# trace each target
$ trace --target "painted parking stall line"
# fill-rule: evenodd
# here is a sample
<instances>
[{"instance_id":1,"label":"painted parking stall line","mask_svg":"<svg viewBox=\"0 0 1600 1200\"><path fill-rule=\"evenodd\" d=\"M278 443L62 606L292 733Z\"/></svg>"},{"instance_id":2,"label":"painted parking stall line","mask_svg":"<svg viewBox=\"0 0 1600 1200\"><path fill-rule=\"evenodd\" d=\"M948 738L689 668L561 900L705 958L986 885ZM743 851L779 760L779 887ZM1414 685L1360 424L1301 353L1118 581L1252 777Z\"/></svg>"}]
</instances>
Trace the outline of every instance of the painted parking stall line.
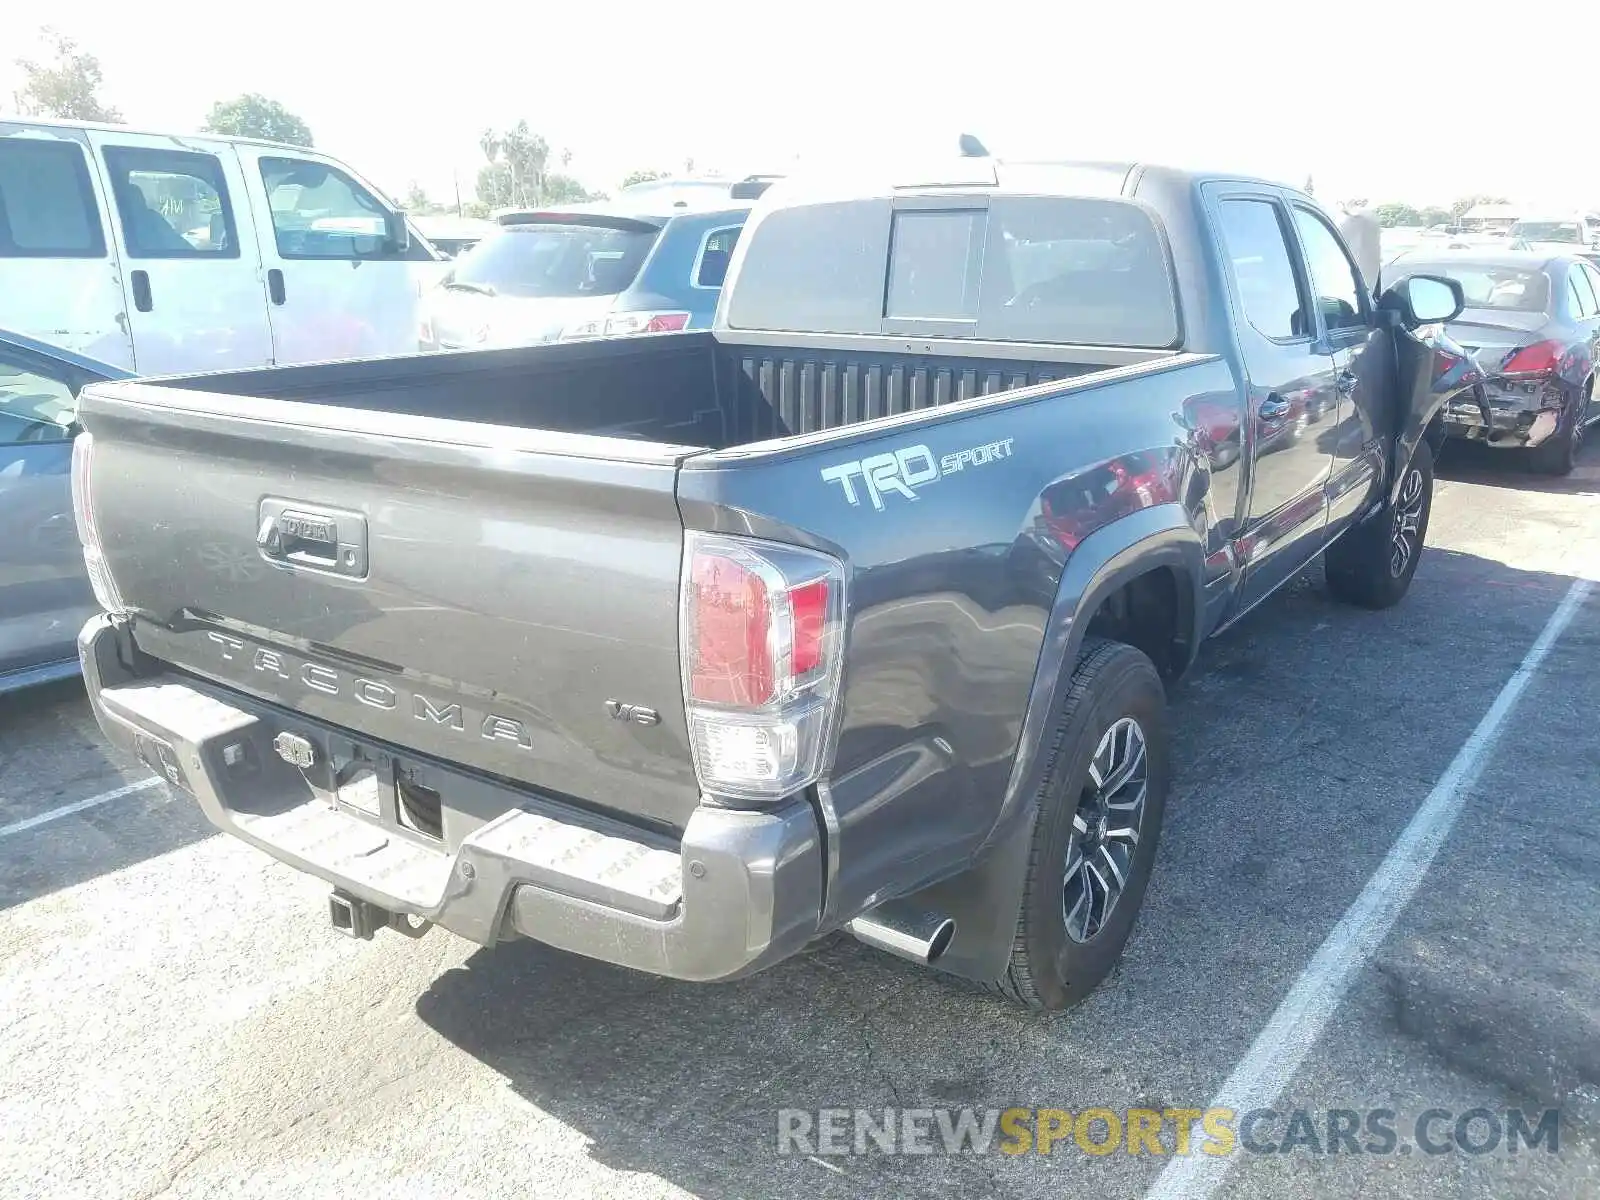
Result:
<instances>
[{"instance_id":1,"label":"painted parking stall line","mask_svg":"<svg viewBox=\"0 0 1600 1200\"><path fill-rule=\"evenodd\" d=\"M1353 903L1311 959L1209 1106L1241 1113L1270 1106L1296 1074L1350 986L1357 971L1379 947L1416 890L1453 827L1498 738L1501 729L1549 651L1573 619L1594 586L1590 580L1576 578L1519 665ZM1202 1154L1198 1143L1193 1154L1171 1159L1147 1195L1149 1200L1193 1200L1210 1196L1225 1179L1233 1156Z\"/></svg>"},{"instance_id":2,"label":"painted parking stall line","mask_svg":"<svg viewBox=\"0 0 1600 1200\"><path fill-rule=\"evenodd\" d=\"M164 782L160 777L152 777L95 795L0 827L0 838L18 834L156 786Z\"/></svg>"}]
</instances>

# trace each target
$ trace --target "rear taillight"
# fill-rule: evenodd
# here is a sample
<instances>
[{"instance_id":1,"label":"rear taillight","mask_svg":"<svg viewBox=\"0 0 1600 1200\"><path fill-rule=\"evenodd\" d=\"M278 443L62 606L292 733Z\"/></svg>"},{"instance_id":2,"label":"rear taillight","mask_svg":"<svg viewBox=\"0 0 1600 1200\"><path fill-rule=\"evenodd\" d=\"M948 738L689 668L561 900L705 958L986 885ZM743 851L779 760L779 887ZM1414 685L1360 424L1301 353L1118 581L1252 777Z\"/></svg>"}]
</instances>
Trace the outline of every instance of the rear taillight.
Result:
<instances>
[{"instance_id":1,"label":"rear taillight","mask_svg":"<svg viewBox=\"0 0 1600 1200\"><path fill-rule=\"evenodd\" d=\"M71 469L71 485L74 514L87 572L95 599L105 611L113 613L124 611L124 605L104 558L92 503L91 476L93 441L91 434L84 432L77 435L73 445Z\"/></svg>"},{"instance_id":2,"label":"rear taillight","mask_svg":"<svg viewBox=\"0 0 1600 1200\"><path fill-rule=\"evenodd\" d=\"M1554 374L1564 351L1563 343L1548 340L1538 342L1513 350L1503 359L1499 372L1504 375L1529 375Z\"/></svg>"},{"instance_id":3,"label":"rear taillight","mask_svg":"<svg viewBox=\"0 0 1600 1200\"><path fill-rule=\"evenodd\" d=\"M740 538L691 532L686 535L681 604L682 673L692 750L702 789L709 794L752 799L775 799L817 782L829 764L837 710L843 632L844 570L840 560L814 551Z\"/></svg>"},{"instance_id":4,"label":"rear taillight","mask_svg":"<svg viewBox=\"0 0 1600 1200\"><path fill-rule=\"evenodd\" d=\"M588 319L566 327L561 334L561 340L579 340L588 338L682 331L687 327L692 314L682 311L635 311L613 313L606 316Z\"/></svg>"}]
</instances>

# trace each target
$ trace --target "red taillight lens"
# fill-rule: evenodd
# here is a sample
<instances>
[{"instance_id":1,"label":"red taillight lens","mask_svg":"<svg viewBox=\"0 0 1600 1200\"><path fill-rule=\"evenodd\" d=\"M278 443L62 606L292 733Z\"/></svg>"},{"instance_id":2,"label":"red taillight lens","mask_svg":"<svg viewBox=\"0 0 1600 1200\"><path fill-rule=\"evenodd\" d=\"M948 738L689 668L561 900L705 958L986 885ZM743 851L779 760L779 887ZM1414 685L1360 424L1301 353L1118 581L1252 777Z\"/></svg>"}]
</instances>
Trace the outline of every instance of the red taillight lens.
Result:
<instances>
[{"instance_id":1,"label":"red taillight lens","mask_svg":"<svg viewBox=\"0 0 1600 1200\"><path fill-rule=\"evenodd\" d=\"M699 780L706 793L756 799L786 796L820 778L831 757L841 669L845 578L841 561L816 551L745 538L690 532L687 536L682 588L680 649L690 741Z\"/></svg>"},{"instance_id":2,"label":"red taillight lens","mask_svg":"<svg viewBox=\"0 0 1600 1200\"><path fill-rule=\"evenodd\" d=\"M689 621L689 698L693 701L750 708L766 703L772 696L775 671L770 644L771 607L766 583L756 572L733 558L701 551L691 558L687 617Z\"/></svg>"},{"instance_id":3,"label":"red taillight lens","mask_svg":"<svg viewBox=\"0 0 1600 1200\"><path fill-rule=\"evenodd\" d=\"M795 677L802 678L812 673L824 662L824 639L829 603L829 581L825 578L790 589L787 598L791 614L793 631L792 670Z\"/></svg>"},{"instance_id":4,"label":"red taillight lens","mask_svg":"<svg viewBox=\"0 0 1600 1200\"><path fill-rule=\"evenodd\" d=\"M1553 374L1563 353L1563 345L1555 341L1541 341L1517 349L1508 354L1501 364L1501 373L1508 375Z\"/></svg>"},{"instance_id":5,"label":"red taillight lens","mask_svg":"<svg viewBox=\"0 0 1600 1200\"><path fill-rule=\"evenodd\" d=\"M644 327L642 331L647 333L680 331L684 329L688 321L690 314L686 312L675 312L673 313L660 313L651 317Z\"/></svg>"}]
</instances>

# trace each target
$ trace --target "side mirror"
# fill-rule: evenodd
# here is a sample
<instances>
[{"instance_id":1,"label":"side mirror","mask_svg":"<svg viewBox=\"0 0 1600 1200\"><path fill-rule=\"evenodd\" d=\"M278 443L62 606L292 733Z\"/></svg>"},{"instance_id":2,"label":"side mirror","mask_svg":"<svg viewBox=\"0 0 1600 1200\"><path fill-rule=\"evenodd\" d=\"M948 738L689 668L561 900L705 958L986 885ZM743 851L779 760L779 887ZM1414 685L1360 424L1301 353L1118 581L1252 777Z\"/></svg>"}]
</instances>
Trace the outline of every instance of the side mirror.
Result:
<instances>
[{"instance_id":1,"label":"side mirror","mask_svg":"<svg viewBox=\"0 0 1600 1200\"><path fill-rule=\"evenodd\" d=\"M1439 276L1417 275L1403 280L1385 291L1379 299L1379 309L1397 312L1405 328L1413 329L1426 324L1449 322L1459 316L1465 307L1464 293L1459 282Z\"/></svg>"},{"instance_id":2,"label":"side mirror","mask_svg":"<svg viewBox=\"0 0 1600 1200\"><path fill-rule=\"evenodd\" d=\"M385 217L386 246L390 253L403 254L409 250L411 245L410 229L404 213L390 210Z\"/></svg>"}]
</instances>

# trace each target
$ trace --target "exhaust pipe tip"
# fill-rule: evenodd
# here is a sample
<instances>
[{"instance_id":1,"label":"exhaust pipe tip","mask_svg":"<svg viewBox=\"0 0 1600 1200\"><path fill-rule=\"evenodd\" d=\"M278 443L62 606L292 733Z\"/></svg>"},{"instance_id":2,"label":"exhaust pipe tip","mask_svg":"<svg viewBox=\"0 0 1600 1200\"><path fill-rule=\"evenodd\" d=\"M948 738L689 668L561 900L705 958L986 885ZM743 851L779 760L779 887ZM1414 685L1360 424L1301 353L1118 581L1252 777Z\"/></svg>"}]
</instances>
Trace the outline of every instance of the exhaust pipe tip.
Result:
<instances>
[{"instance_id":1,"label":"exhaust pipe tip","mask_svg":"<svg viewBox=\"0 0 1600 1200\"><path fill-rule=\"evenodd\" d=\"M846 928L852 935L865 944L921 965L934 965L947 949L956 931L956 922L946 915L891 901L866 912L848 923Z\"/></svg>"}]
</instances>

